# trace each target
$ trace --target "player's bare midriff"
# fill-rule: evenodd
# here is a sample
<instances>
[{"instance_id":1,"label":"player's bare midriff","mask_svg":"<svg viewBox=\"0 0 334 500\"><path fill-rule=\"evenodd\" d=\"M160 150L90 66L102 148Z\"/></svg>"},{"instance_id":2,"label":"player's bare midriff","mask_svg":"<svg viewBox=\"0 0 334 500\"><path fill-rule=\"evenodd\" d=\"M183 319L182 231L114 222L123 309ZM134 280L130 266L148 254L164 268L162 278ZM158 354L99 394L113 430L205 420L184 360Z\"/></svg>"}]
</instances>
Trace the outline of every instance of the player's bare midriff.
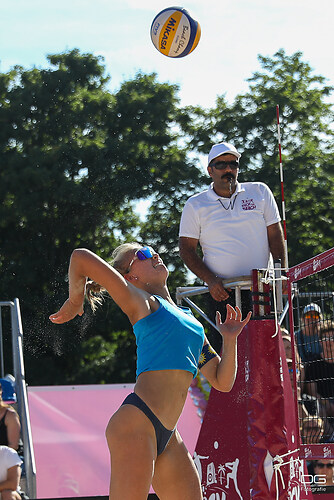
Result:
<instances>
[{"instance_id":1,"label":"player's bare midriff","mask_svg":"<svg viewBox=\"0 0 334 500\"><path fill-rule=\"evenodd\" d=\"M190 385L193 377L192 373L182 370L162 370L158 371L150 371L141 373L138 378L134 389L138 396L140 396L151 409L167 429L173 429L179 418L185 403Z\"/></svg>"}]
</instances>

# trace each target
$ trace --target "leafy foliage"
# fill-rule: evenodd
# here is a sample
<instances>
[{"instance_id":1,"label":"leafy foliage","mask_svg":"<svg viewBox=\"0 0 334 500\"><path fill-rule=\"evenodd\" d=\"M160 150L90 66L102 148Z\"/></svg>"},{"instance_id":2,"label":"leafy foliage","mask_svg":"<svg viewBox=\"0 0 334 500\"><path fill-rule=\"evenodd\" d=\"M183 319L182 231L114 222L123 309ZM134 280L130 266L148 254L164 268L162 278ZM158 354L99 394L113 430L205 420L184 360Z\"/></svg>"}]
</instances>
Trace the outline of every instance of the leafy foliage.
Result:
<instances>
[{"instance_id":1,"label":"leafy foliage","mask_svg":"<svg viewBox=\"0 0 334 500\"><path fill-rule=\"evenodd\" d=\"M280 110L286 210L290 266L334 246L332 201L334 193L333 110L328 98L332 91L322 76L316 75L298 52L288 57L282 49L271 57L258 56L261 69L249 77L249 90L229 104L223 96L218 96L214 109L203 109L198 106L180 107L177 85L157 82L157 75L138 74L113 93L108 90L109 78L106 74L102 58L72 50L66 53L48 56L49 67L45 69L14 67L10 72L0 75L0 268L1 273L0 296L4 299L20 297L25 335L26 377L31 384L49 384L134 381L135 374L135 342L128 320L110 299L94 315L86 308L85 316L65 325L55 326L47 318L66 298L66 277L69 258L73 249L80 246L89 248L108 260L114 247L124 241L138 240L151 244L159 251L171 270L170 289L187 283L187 272L178 255L178 225L184 203L190 195L205 188L210 179L197 168L198 155L207 153L213 143L224 140L234 143L243 153L240 180L259 180L268 184L280 201L279 164L276 119L276 104ZM152 201L147 216L142 222L133 207L142 199Z\"/></svg>"},{"instance_id":2,"label":"leafy foliage","mask_svg":"<svg viewBox=\"0 0 334 500\"><path fill-rule=\"evenodd\" d=\"M0 207L1 271L1 295L5 297L20 297L26 337L28 379L30 374L33 383L40 378L39 369L32 366L45 362L44 383L55 381L57 368L64 379L71 379L77 372L81 361L76 352L83 339L78 333L80 321L61 327L49 324L47 317L64 301L66 293L66 274L70 254L75 247L82 246L92 249L107 259L116 245L122 241L135 238L139 230L139 217L133 210L133 201L166 191L168 197L178 196L177 173L185 161L186 152L178 147L175 129L177 116L177 86L157 83L155 75L138 74L132 81L125 82L114 96L107 88L108 79L100 58L74 50L63 54L49 56L50 69L25 69L18 67L0 77L0 196L3 202ZM109 323L105 320L101 329L105 338L122 324L130 332L129 322L119 321L120 314L114 311ZM184 187L188 181L195 183L198 176L194 167L190 172L183 170L180 182Z\"/></svg>"},{"instance_id":3,"label":"leafy foliage","mask_svg":"<svg viewBox=\"0 0 334 500\"><path fill-rule=\"evenodd\" d=\"M232 104L228 106L223 95L217 98L216 107L208 112L196 112L197 119L196 130L191 130L199 151L208 151L213 137L218 141L226 140L232 143L242 152L240 180L265 182L273 191L279 203L281 196L277 127L276 106L279 105L282 152L282 161L284 169L284 184L289 256L289 264L294 265L333 246L334 238L333 212L331 208L334 194L333 109L328 99L333 89L325 84L325 77L314 75L309 64L302 61L300 51L288 57L282 49L272 57L259 56L259 61L263 70L255 72L249 80L249 90L246 94L237 96Z\"/></svg>"}]
</instances>

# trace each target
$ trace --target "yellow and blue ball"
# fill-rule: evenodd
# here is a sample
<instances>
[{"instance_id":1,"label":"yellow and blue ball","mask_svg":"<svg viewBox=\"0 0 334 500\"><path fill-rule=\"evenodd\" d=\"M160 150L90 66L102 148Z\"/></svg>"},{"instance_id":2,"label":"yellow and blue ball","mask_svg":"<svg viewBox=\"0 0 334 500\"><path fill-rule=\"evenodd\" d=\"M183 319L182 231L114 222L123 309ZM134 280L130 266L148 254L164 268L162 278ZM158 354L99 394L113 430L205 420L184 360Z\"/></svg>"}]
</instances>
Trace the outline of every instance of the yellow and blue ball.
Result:
<instances>
[{"instance_id":1,"label":"yellow and blue ball","mask_svg":"<svg viewBox=\"0 0 334 500\"><path fill-rule=\"evenodd\" d=\"M199 23L192 18L185 8L175 7L171 7L163 10L155 17L152 23L150 32L152 41L158 51L168 57L178 58L183 57L191 53L197 47L201 34L201 29Z\"/></svg>"}]
</instances>

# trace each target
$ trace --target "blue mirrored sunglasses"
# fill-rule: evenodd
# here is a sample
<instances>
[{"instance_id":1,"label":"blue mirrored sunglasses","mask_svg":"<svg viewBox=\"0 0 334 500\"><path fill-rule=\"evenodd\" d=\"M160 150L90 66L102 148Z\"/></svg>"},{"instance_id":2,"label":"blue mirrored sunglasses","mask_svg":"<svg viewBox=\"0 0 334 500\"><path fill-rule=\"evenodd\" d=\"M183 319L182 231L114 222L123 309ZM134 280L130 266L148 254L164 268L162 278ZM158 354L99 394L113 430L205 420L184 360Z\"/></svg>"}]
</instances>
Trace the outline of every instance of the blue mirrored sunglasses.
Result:
<instances>
[{"instance_id":1,"label":"blue mirrored sunglasses","mask_svg":"<svg viewBox=\"0 0 334 500\"><path fill-rule=\"evenodd\" d=\"M150 247L146 246L141 248L135 252L135 257L136 257L140 260L145 260L154 256L156 252Z\"/></svg>"},{"instance_id":2,"label":"blue mirrored sunglasses","mask_svg":"<svg viewBox=\"0 0 334 500\"><path fill-rule=\"evenodd\" d=\"M137 259L142 261L153 257L156 253L151 247L147 246L146 246L137 250L134 257L130 262L127 272L129 272L132 265L135 260L137 260Z\"/></svg>"}]
</instances>

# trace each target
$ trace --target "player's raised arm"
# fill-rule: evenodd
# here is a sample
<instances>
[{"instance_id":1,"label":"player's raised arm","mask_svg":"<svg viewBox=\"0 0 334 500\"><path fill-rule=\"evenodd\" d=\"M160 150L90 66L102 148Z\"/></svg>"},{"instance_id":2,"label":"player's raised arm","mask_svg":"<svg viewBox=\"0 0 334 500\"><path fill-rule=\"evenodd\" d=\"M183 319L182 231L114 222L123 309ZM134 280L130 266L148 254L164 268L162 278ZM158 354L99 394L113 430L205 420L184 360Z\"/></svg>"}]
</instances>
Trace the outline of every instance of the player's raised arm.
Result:
<instances>
[{"instance_id":1,"label":"player's raised arm","mask_svg":"<svg viewBox=\"0 0 334 500\"><path fill-rule=\"evenodd\" d=\"M70 261L69 270L69 297L58 312L49 316L50 320L55 323L63 323L69 321L78 315L83 315L83 305L85 294L87 278L90 278L107 290L110 295L113 299L130 318L132 310L136 308L136 302L138 299L138 292L119 272L98 256L89 250L80 248L73 251Z\"/></svg>"}]
</instances>

